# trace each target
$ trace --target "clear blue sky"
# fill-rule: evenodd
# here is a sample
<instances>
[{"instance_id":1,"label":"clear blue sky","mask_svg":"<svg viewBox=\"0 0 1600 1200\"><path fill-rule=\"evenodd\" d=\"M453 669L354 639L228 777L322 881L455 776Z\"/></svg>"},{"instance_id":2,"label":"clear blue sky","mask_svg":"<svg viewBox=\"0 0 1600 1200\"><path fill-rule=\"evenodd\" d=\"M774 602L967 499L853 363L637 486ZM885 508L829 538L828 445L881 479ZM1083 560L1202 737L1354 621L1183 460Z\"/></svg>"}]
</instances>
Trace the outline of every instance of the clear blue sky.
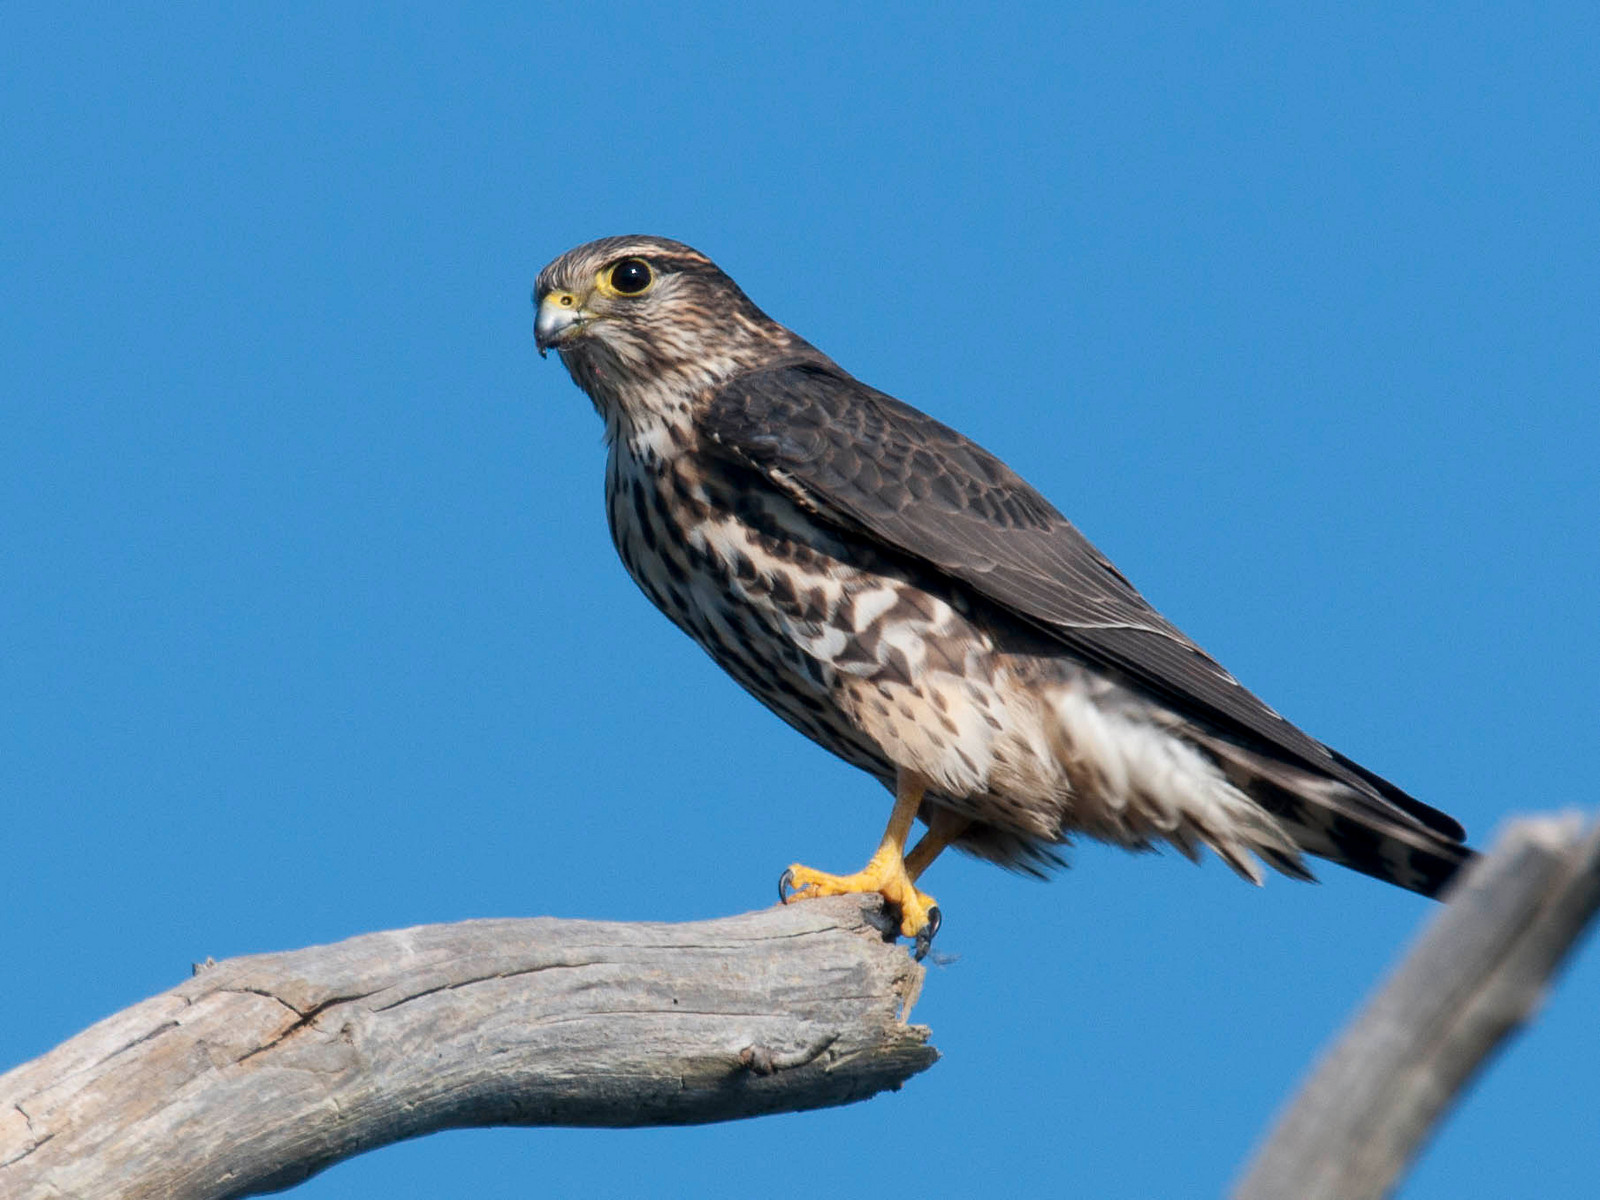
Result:
<instances>
[{"instance_id":1,"label":"clear blue sky","mask_svg":"<svg viewBox=\"0 0 1600 1200\"><path fill-rule=\"evenodd\" d=\"M1291 719L1465 822L1481 842L1510 811L1596 805L1600 320L1600 22L1593 5L1219 8L1194 4L1018 7L812 5L787 18L730 6L524 5L409 11L336 5L88 7L10 4L0 29L0 856L0 1065L12 1065L186 975L191 960L324 943L368 930L492 915L692 919L764 906L790 860L854 869L881 831L887 797L748 700L633 590L605 536L599 422L558 364L535 357L528 292L539 266L574 243L612 233L665 233L709 252L766 308L864 378L978 437L1050 495L1174 619ZM385 1149L305 1184L301 1196L790 1195L819 1183L843 1194L1205 1196L1221 1189L1311 1058L1432 909L1427 902L1328 866L1318 888L1275 878L1257 892L1220 867L1085 846L1049 885L952 857L929 877L948 919L920 1008L946 1058L899 1094L848 1109L687 1131L467 1131ZM1590 945L1541 1017L1450 1118L1404 1195L1593 1197L1600 1124L1600 954Z\"/></svg>"}]
</instances>

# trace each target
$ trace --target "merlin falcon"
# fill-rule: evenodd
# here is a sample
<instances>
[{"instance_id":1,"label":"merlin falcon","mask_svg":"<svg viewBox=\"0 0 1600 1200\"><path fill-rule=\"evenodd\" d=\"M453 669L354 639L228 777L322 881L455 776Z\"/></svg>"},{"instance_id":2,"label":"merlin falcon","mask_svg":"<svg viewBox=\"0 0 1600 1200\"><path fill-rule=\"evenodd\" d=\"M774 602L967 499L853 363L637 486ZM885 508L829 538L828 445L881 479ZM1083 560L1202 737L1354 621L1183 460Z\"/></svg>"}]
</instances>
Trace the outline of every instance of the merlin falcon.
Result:
<instances>
[{"instance_id":1,"label":"merlin falcon","mask_svg":"<svg viewBox=\"0 0 1600 1200\"><path fill-rule=\"evenodd\" d=\"M893 905L920 958L939 924L939 908L915 883L947 845L1032 874L1061 863L1056 850L1080 835L1138 850L1168 843L1193 860L1205 845L1245 879L1261 883L1263 863L1291 877L1311 879L1301 855L1312 854L1432 897L1471 856L1460 824L1309 736L1271 710L1158 612L1054 507L995 456L922 412L863 383L762 311L708 258L676 240L633 235L579 245L545 267L536 280L536 344L542 356L553 348L606 424L606 507L613 542L629 574L649 598L742 686L799 732L880 780L896 797L882 842L861 871L841 877L793 864L779 882L784 899L875 891ZM906 849L917 819L927 832Z\"/></svg>"}]
</instances>

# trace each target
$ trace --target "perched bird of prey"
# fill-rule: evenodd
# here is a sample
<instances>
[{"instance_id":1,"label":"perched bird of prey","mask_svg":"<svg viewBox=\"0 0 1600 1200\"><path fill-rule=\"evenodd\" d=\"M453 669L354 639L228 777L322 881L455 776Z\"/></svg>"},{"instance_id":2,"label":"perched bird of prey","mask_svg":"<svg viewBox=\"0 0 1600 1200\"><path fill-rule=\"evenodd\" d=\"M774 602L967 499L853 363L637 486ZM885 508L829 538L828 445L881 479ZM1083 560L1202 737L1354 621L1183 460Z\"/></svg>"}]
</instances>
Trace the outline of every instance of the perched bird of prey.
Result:
<instances>
[{"instance_id":1,"label":"perched bird of prey","mask_svg":"<svg viewBox=\"0 0 1600 1200\"><path fill-rule=\"evenodd\" d=\"M861 872L838 877L795 864L782 875L783 897L878 891L893 904L920 957L939 924L939 909L915 881L948 844L1010 868L1037 872L1060 861L1052 849L1081 835L1140 850L1165 841L1192 859L1207 845L1241 876L1260 883L1261 863L1306 880L1305 852L1430 896L1436 895L1469 856L1461 825L1285 722L1153 608L1063 515L995 456L922 412L861 382L759 309L710 259L678 241L636 235L598 240L569 251L542 269L535 288L537 349L555 350L606 424L606 502L612 539L628 572L650 599L739 683L792 727L890 787L896 797L884 839ZM907 840L918 817L928 832L907 852Z\"/></svg>"}]
</instances>

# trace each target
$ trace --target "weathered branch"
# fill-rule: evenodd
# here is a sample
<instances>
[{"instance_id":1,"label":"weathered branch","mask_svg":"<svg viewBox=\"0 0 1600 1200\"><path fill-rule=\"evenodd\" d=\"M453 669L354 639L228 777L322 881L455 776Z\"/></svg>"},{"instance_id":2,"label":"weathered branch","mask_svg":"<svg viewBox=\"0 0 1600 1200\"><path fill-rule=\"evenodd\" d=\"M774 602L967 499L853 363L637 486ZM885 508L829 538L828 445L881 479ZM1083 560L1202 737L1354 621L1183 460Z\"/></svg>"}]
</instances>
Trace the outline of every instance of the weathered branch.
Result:
<instances>
[{"instance_id":1,"label":"weathered branch","mask_svg":"<svg viewBox=\"0 0 1600 1200\"><path fill-rule=\"evenodd\" d=\"M1493 1050L1535 1011L1550 980L1600 906L1600 822L1585 832L1578 817L1519 819L1501 836L1494 851L1466 874L1403 962L1326 1057L1282 1117L1234 1193L1234 1200L1365 1200L1385 1196L1449 1104Z\"/></svg>"},{"instance_id":2,"label":"weathered branch","mask_svg":"<svg viewBox=\"0 0 1600 1200\"><path fill-rule=\"evenodd\" d=\"M895 1087L936 1060L925 1029L904 1023L922 981L922 969L871 927L877 898L841 897L695 924L626 924L540 919L478 921L371 934L328 946L228 960L93 1027L42 1057L0 1077L0 1194L10 1199L76 1196L210 1200L282 1189L349 1155L443 1128L502 1124L623 1126L698 1123L847 1103Z\"/></svg>"}]
</instances>

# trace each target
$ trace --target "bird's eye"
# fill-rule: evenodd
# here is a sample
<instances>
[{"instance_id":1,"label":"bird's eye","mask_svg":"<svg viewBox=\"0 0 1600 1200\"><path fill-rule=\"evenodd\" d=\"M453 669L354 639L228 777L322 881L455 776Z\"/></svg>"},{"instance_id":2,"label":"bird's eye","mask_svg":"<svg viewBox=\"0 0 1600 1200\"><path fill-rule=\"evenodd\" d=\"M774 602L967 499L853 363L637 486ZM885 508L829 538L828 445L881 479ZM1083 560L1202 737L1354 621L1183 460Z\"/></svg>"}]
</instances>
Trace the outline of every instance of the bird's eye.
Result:
<instances>
[{"instance_id":1,"label":"bird's eye","mask_svg":"<svg viewBox=\"0 0 1600 1200\"><path fill-rule=\"evenodd\" d=\"M609 281L615 291L624 295L637 295L650 286L653 277L650 265L641 259L631 258L618 263L611 271Z\"/></svg>"}]
</instances>

